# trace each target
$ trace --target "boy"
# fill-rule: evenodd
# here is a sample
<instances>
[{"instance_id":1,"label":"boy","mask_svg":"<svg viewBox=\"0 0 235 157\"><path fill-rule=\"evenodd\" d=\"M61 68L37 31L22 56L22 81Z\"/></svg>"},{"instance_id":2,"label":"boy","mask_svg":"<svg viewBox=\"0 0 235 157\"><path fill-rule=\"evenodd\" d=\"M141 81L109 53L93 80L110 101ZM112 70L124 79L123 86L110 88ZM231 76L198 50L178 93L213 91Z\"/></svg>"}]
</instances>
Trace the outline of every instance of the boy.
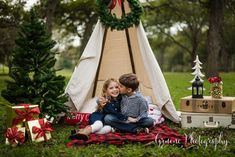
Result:
<instances>
[{"instance_id":1,"label":"boy","mask_svg":"<svg viewBox=\"0 0 235 157\"><path fill-rule=\"evenodd\" d=\"M134 133L138 133L144 130L143 128L149 127L153 126L154 121L152 118L148 117L148 112L147 114L148 108L148 104L144 97L138 92L135 90L137 90L139 86L139 82L135 74L125 74L121 76L120 76L119 80L120 86L120 94L122 94L121 107L121 114L122 114L128 118L124 119L120 119L117 115L113 114L107 114L104 119L105 124L109 125L122 131L124 131ZM100 103L102 104L105 102L100 99Z\"/></svg>"}]
</instances>

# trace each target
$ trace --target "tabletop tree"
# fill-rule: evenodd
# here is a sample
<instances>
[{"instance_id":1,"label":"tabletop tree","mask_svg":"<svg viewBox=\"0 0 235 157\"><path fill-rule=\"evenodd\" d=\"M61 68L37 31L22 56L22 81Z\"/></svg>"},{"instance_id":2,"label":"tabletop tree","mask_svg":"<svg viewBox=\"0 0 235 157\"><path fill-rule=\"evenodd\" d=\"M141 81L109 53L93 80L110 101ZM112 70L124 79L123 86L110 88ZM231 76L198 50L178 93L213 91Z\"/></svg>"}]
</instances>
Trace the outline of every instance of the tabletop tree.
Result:
<instances>
[{"instance_id":1,"label":"tabletop tree","mask_svg":"<svg viewBox=\"0 0 235 157\"><path fill-rule=\"evenodd\" d=\"M195 65L192 69L194 70L194 72L190 74L194 75L194 76L193 80L189 81L192 83L196 80L197 76L199 78L201 82L204 82L202 78L203 76L204 78L204 74L202 74L201 69L202 69L201 64L202 64L199 59L198 55L197 55L195 60L194 61ZM192 87L187 88L190 90L192 90ZM203 90L205 90L204 88Z\"/></svg>"}]
</instances>

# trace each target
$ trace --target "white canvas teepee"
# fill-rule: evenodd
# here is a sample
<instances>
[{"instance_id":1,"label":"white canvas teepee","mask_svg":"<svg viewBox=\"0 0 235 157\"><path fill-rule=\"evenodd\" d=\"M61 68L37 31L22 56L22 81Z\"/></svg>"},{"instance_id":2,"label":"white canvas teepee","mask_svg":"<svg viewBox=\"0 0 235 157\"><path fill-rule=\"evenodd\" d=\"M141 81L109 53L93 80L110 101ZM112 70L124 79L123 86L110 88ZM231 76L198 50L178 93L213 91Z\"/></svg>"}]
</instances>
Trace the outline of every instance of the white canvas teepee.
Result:
<instances>
[{"instance_id":1,"label":"white canvas teepee","mask_svg":"<svg viewBox=\"0 0 235 157\"><path fill-rule=\"evenodd\" d=\"M179 122L179 116L178 116L170 95L168 88L161 70L157 62L150 46L141 22L137 27L132 27L122 31L112 30L106 28L98 21L81 57L79 64L75 67L74 71L65 91L70 97L68 104L74 110L82 112L93 112L96 108L96 99L101 93L101 89L104 81L109 78L119 78L122 74L129 73L135 73L140 81L140 91L143 95L151 98L153 104L157 105L165 116L175 122ZM121 8L117 5L113 10L117 16L121 16ZM124 3L127 13L129 9L127 3Z\"/></svg>"}]
</instances>

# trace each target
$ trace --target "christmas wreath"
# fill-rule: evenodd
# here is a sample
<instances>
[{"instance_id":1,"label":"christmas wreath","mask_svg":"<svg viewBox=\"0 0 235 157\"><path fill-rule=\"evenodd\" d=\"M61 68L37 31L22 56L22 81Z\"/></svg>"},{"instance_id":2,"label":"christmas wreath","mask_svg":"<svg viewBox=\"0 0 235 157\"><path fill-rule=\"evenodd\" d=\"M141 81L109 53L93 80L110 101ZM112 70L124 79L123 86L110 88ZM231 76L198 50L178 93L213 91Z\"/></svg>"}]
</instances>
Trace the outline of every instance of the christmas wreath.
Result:
<instances>
[{"instance_id":1,"label":"christmas wreath","mask_svg":"<svg viewBox=\"0 0 235 157\"><path fill-rule=\"evenodd\" d=\"M139 23L140 17L143 11L141 6L138 0L127 0L130 6L131 12L128 13L124 15L123 14L121 18L117 18L117 16L116 15L111 13L111 11L115 6L117 2L118 1L118 2L120 6L123 0L102 0L97 0L98 13L100 17L100 21L106 26L111 27L111 29L124 30L122 29L128 28L134 25L138 25Z\"/></svg>"}]
</instances>

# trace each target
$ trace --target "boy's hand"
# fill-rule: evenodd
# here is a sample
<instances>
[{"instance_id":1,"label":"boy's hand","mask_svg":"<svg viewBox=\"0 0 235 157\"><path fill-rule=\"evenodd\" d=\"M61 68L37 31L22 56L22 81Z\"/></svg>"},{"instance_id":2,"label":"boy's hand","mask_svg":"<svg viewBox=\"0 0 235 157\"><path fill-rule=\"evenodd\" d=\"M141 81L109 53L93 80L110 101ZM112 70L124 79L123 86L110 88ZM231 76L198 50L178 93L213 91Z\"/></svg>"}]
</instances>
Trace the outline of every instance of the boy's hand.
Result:
<instances>
[{"instance_id":1,"label":"boy's hand","mask_svg":"<svg viewBox=\"0 0 235 157\"><path fill-rule=\"evenodd\" d=\"M136 118L128 117L127 121L130 123L134 123L138 121L137 120Z\"/></svg>"}]
</instances>

